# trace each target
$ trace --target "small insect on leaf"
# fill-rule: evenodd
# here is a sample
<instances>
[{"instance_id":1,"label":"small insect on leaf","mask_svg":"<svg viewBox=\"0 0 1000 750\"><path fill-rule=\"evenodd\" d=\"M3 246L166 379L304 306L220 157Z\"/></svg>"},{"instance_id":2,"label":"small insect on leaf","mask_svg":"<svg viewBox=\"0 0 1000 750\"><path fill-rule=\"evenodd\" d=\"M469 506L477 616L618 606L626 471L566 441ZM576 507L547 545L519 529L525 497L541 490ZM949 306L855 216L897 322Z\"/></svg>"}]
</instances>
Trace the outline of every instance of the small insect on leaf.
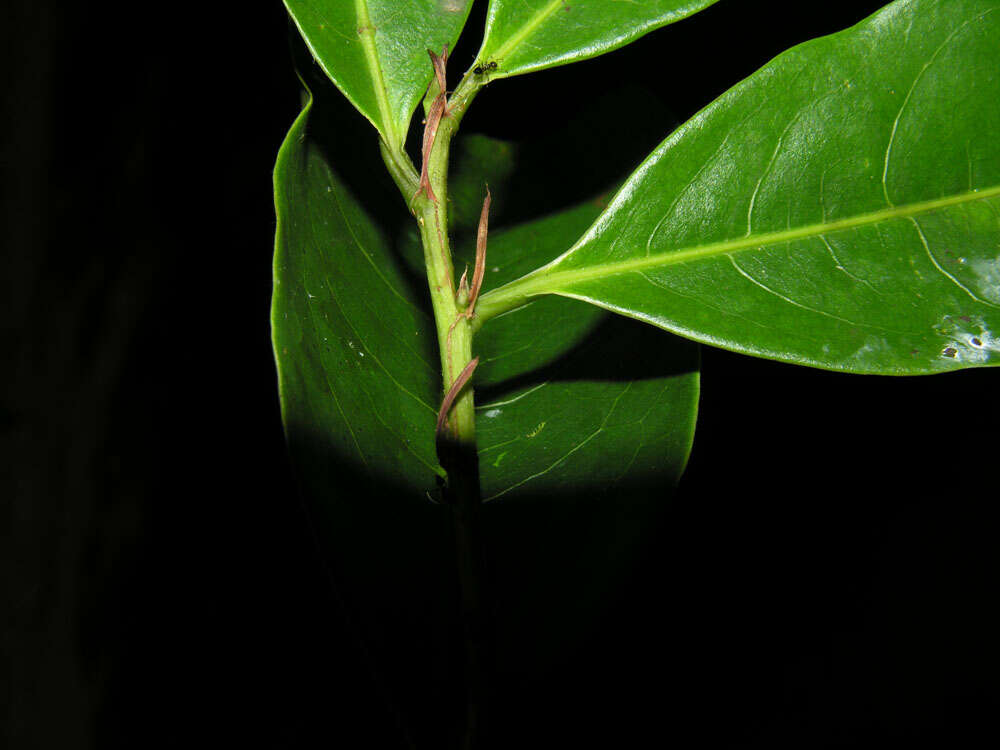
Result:
<instances>
[{"instance_id":1,"label":"small insect on leaf","mask_svg":"<svg viewBox=\"0 0 1000 750\"><path fill-rule=\"evenodd\" d=\"M473 73L477 75L483 75L494 71L498 69L498 63L495 61L488 61L488 62L478 65L473 68Z\"/></svg>"}]
</instances>

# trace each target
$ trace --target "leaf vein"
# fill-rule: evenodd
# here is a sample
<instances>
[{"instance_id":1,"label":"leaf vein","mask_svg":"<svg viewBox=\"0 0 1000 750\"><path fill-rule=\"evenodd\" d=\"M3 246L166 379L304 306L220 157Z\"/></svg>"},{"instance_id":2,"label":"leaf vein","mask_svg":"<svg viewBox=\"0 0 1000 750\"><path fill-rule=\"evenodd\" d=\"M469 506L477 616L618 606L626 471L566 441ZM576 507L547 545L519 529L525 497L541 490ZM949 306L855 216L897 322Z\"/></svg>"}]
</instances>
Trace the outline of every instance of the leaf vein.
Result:
<instances>
[{"instance_id":1,"label":"leaf vein","mask_svg":"<svg viewBox=\"0 0 1000 750\"><path fill-rule=\"evenodd\" d=\"M916 218L911 217L910 220L916 229L922 245L928 258L938 272L939 272L974 300L979 303L991 307L1000 308L1000 305L982 299L976 295L942 267L933 254L922 228Z\"/></svg>"},{"instance_id":2,"label":"leaf vein","mask_svg":"<svg viewBox=\"0 0 1000 750\"><path fill-rule=\"evenodd\" d=\"M1000 184L979 190L916 203L906 204L819 224L806 225L792 229L765 233L755 236L724 240L704 245L671 250L646 257L638 257L622 261L562 270L551 264L482 296L479 302L479 315L484 320L490 318L490 308L507 309L510 302L540 294L557 293L563 294L566 287L579 283L602 279L606 277L712 258L721 255L814 237L820 234L855 229L894 219L907 219L925 213L930 213L966 203L986 200L1000 195ZM573 255L568 253L561 258L563 262Z\"/></svg>"},{"instance_id":3,"label":"leaf vein","mask_svg":"<svg viewBox=\"0 0 1000 750\"><path fill-rule=\"evenodd\" d=\"M573 454L582 448L603 431L608 420L616 408L619 401L632 386L631 380L612 403L607 414L598 428L557 460L544 469L529 476L499 492L483 500L483 502L492 501L532 480L545 475L560 465Z\"/></svg>"},{"instance_id":4,"label":"leaf vein","mask_svg":"<svg viewBox=\"0 0 1000 750\"><path fill-rule=\"evenodd\" d=\"M727 255L736 272L760 288L785 302L798 308L836 320L853 326L869 328L897 333L906 333L901 331L897 331L881 326L856 322L801 303L769 287L744 270L731 255Z\"/></svg>"},{"instance_id":5,"label":"leaf vein","mask_svg":"<svg viewBox=\"0 0 1000 750\"><path fill-rule=\"evenodd\" d=\"M887 181L890 160L900 120L918 84L926 72L936 60L941 52L959 32L976 20L980 19L997 9L991 9L974 18L969 19L954 29L942 42L923 66L914 79L897 113L892 126L885 154L883 171L881 180L884 195L887 205L895 206L889 195Z\"/></svg>"},{"instance_id":6,"label":"leaf vein","mask_svg":"<svg viewBox=\"0 0 1000 750\"><path fill-rule=\"evenodd\" d=\"M437 415L437 409L424 401L401 384L385 366L378 357L366 344L365 348L373 360L399 390L406 394L429 410L433 414ZM358 332L342 308L329 278L325 279L327 288L330 294L330 298L337 307L345 322L359 342L364 342L364 337L360 336Z\"/></svg>"}]
</instances>

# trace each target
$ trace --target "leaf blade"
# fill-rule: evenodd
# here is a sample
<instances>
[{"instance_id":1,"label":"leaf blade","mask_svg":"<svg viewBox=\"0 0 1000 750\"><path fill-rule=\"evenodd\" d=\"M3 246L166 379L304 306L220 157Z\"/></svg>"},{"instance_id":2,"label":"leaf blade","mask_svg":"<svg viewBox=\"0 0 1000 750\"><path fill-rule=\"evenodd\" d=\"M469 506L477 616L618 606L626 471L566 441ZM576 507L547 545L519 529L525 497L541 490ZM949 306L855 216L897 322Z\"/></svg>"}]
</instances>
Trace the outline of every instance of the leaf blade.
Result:
<instances>
[{"instance_id":1,"label":"leaf blade","mask_svg":"<svg viewBox=\"0 0 1000 750\"><path fill-rule=\"evenodd\" d=\"M489 74L493 79L526 73L590 58L619 48L656 29L687 17L713 4L717 0L654 0L644 3L617 3L612 5L598 0L490 0L483 43L477 57L478 64L497 63L498 68Z\"/></svg>"},{"instance_id":2,"label":"leaf blade","mask_svg":"<svg viewBox=\"0 0 1000 750\"><path fill-rule=\"evenodd\" d=\"M349 100L376 128L389 145L398 149L402 147L413 112L433 76L433 71L427 53L428 48L438 51L446 44L453 49L471 8L472 0L413 0L404 4L387 0L284 0L286 8L318 64Z\"/></svg>"},{"instance_id":3,"label":"leaf blade","mask_svg":"<svg viewBox=\"0 0 1000 750\"><path fill-rule=\"evenodd\" d=\"M679 340L651 340L643 327L630 323L625 326L601 312L567 300L546 299L509 314L476 336L476 350L480 353L478 428L484 501L493 501L517 491L543 496L585 484L591 492L609 491L627 475L627 463L644 466L647 476L658 475L660 487L673 486L681 477L693 438L698 397L698 351ZM490 240L489 257L501 259L490 271L496 278L510 278L589 223L600 210L598 203L588 203L498 234ZM635 413L648 415L650 434L625 429L639 420ZM637 348L650 352L641 362L631 355ZM548 442L544 451L535 449L542 434Z\"/></svg>"},{"instance_id":4,"label":"leaf blade","mask_svg":"<svg viewBox=\"0 0 1000 750\"><path fill-rule=\"evenodd\" d=\"M1000 17L994 0L946 3L918 0L895 3L852 29L792 48L716 101L668 138L640 167L598 221L573 248L526 279L480 298L483 316L517 296L551 292L583 299L706 343L775 359L852 372L916 374L998 362L1000 343L994 335L1000 291L1000 150L989 134L1000 126L1000 78L996 75Z\"/></svg>"},{"instance_id":5,"label":"leaf blade","mask_svg":"<svg viewBox=\"0 0 1000 750\"><path fill-rule=\"evenodd\" d=\"M376 404L394 404L401 425L421 417L434 420L437 377L432 358L415 346L399 346L394 339L398 328L419 332L431 326L426 314L408 298L404 283L384 260L388 252L386 243L307 136L311 101L293 125L280 151L275 170L277 225L272 326L285 424L296 423L314 435L325 435L335 442L330 450L362 465L366 470L398 476L403 483L432 484L437 465L431 438L414 440L398 425L390 425L377 416ZM389 371L379 358L380 351L390 350L402 362ZM361 290L379 290L380 303L375 310ZM358 422L372 438L358 439Z\"/></svg>"}]
</instances>

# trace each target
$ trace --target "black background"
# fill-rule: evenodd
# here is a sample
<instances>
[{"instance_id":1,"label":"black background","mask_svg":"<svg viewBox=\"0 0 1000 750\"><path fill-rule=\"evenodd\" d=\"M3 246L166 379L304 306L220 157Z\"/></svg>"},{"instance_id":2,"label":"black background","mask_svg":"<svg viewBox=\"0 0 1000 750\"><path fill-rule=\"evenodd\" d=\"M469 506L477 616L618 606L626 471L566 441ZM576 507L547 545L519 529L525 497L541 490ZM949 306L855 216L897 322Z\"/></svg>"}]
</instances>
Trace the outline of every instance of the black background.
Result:
<instances>
[{"instance_id":1,"label":"black background","mask_svg":"<svg viewBox=\"0 0 1000 750\"><path fill-rule=\"evenodd\" d=\"M270 174L274 155L299 106L284 10L278 1L165 8L9 0L3 12L3 398L0 419L4 455L3 624L3 745L17 749L205 745L273 748L402 746L342 613L292 485L280 425L268 326L273 220ZM509 745L558 747L587 739L613 746L838 747L901 741L965 741L990 727L997 708L996 520L995 373L983 370L912 379L843 376L705 349L699 427L689 470L640 569L610 607L597 636L569 663L504 700L511 715L493 718ZM535 212L598 190L644 156L673 127L787 46L855 23L881 3L789 4L724 0L710 10L604 58L493 85L476 102L463 128L524 142L551 141L572 120L593 123L586 158L620 170L572 168L585 144L565 138L566 193L537 200ZM463 40L453 70L468 64L475 43ZM470 40L481 26L482 2L468 25Z\"/></svg>"}]
</instances>

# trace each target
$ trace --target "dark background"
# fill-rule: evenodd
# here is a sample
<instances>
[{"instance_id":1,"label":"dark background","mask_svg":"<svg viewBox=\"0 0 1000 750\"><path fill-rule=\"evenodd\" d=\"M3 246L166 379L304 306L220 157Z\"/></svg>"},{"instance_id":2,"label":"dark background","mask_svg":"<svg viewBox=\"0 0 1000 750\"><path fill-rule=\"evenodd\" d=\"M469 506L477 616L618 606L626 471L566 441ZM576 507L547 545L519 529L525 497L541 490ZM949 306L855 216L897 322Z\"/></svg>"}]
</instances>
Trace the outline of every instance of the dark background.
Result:
<instances>
[{"instance_id":1,"label":"dark background","mask_svg":"<svg viewBox=\"0 0 1000 750\"><path fill-rule=\"evenodd\" d=\"M210 745L271 748L394 747L395 729L343 614L293 488L281 431L268 326L273 220L270 174L274 155L299 106L284 11L277 1L179 9L35 0L7 0L2 11L3 120L2 315L3 582L0 744L16 750ZM705 349L700 423L690 468L640 569L609 606L606 622L575 659L505 699L511 714L497 719L518 746L563 746L586 739L627 747L645 743L742 748L963 741L992 728L997 702L996 522L995 373L983 370L912 379L854 377L812 371ZM789 45L860 21L881 2L813 4L723 1L710 10L607 57L490 86L470 111L464 129L529 143L549 142L573 120L593 123L591 143L564 139L567 193L537 200L553 204L602 188L645 155L675 125ZM478 3L452 69L470 60L485 4ZM586 147L597 167L573 170L573 155Z\"/></svg>"}]
</instances>

